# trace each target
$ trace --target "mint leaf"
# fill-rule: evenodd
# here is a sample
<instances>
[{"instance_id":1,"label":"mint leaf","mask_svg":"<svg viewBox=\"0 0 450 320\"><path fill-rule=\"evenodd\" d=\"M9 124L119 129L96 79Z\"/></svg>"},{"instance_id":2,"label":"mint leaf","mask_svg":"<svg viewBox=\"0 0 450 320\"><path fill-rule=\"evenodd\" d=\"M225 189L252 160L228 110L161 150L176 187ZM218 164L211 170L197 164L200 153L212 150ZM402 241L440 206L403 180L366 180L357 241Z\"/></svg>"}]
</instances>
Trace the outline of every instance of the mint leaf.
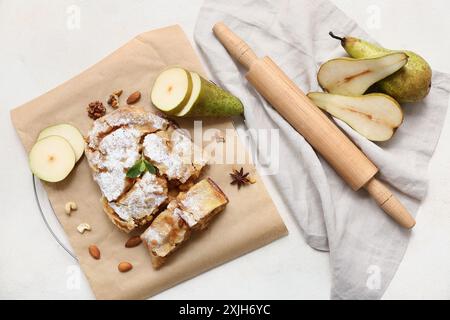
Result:
<instances>
[{"instance_id":1,"label":"mint leaf","mask_svg":"<svg viewBox=\"0 0 450 320\"><path fill-rule=\"evenodd\" d=\"M146 168L145 160L141 159L140 161L139 159L139 167L140 173L141 173L145 172Z\"/></svg>"},{"instance_id":2,"label":"mint leaf","mask_svg":"<svg viewBox=\"0 0 450 320\"><path fill-rule=\"evenodd\" d=\"M147 171L152 174L156 174L156 169L151 163L146 160L142 158L136 162L132 167L128 169L126 176L129 178L136 178L146 171Z\"/></svg>"},{"instance_id":3,"label":"mint leaf","mask_svg":"<svg viewBox=\"0 0 450 320\"><path fill-rule=\"evenodd\" d=\"M151 163L146 160L143 160L145 164L146 169L148 172L152 174L156 174L156 169Z\"/></svg>"},{"instance_id":4,"label":"mint leaf","mask_svg":"<svg viewBox=\"0 0 450 320\"><path fill-rule=\"evenodd\" d=\"M135 178L139 177L142 173L146 171L146 165L143 159L140 159L128 170L126 176L129 178Z\"/></svg>"},{"instance_id":5,"label":"mint leaf","mask_svg":"<svg viewBox=\"0 0 450 320\"><path fill-rule=\"evenodd\" d=\"M131 178L135 178L139 177L142 172L141 170L142 160L138 160L132 167L128 169L126 176L126 177ZM145 163L144 165L144 171L145 169Z\"/></svg>"}]
</instances>

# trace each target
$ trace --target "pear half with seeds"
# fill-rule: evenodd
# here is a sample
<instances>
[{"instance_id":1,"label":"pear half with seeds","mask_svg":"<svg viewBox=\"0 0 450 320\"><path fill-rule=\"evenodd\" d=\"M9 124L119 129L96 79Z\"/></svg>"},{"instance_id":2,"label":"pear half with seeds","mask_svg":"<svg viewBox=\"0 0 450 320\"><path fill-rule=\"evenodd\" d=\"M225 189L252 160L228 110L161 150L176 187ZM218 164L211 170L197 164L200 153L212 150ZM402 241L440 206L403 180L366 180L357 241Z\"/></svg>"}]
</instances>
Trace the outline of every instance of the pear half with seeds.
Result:
<instances>
[{"instance_id":1,"label":"pear half with seeds","mask_svg":"<svg viewBox=\"0 0 450 320\"><path fill-rule=\"evenodd\" d=\"M344 57L331 60L325 63L321 66L317 76L319 84L325 91L330 93L351 96L358 96L363 94L375 83L391 75L407 64L408 60L408 56L402 52L398 52L384 55L376 58L360 59L356 59Z\"/></svg>"},{"instance_id":2,"label":"pear half with seeds","mask_svg":"<svg viewBox=\"0 0 450 320\"><path fill-rule=\"evenodd\" d=\"M347 96L317 92L310 92L307 96L320 108L337 118L345 122L356 131L371 141L384 141L388 140L393 136L395 129L399 127L403 120L403 112L399 103L389 96L379 93L375 93L357 97Z\"/></svg>"},{"instance_id":3,"label":"pear half with seeds","mask_svg":"<svg viewBox=\"0 0 450 320\"><path fill-rule=\"evenodd\" d=\"M430 91L432 78L432 70L427 61L415 52L401 50L409 56L408 62L404 67L397 72L375 84L372 91L377 91L385 93L391 96L400 103L415 102L419 101L426 97ZM341 45L352 58L370 58L379 57L389 53L397 52L399 51L387 49L373 43L349 36L343 37L339 37L330 32L330 36L341 41Z\"/></svg>"}]
</instances>

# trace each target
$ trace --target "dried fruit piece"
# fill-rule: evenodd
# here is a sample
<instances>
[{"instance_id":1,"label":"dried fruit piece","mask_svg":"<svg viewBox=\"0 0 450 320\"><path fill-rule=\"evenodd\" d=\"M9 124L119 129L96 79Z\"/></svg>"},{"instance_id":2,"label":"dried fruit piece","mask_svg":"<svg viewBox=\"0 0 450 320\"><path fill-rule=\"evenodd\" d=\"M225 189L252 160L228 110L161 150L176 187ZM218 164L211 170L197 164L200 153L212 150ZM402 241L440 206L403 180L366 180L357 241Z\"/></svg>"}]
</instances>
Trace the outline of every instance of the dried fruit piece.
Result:
<instances>
[{"instance_id":1,"label":"dried fruit piece","mask_svg":"<svg viewBox=\"0 0 450 320\"><path fill-rule=\"evenodd\" d=\"M95 245L90 245L88 249L90 254L94 259L99 260L101 255L99 248Z\"/></svg>"},{"instance_id":2,"label":"dried fruit piece","mask_svg":"<svg viewBox=\"0 0 450 320\"><path fill-rule=\"evenodd\" d=\"M134 236L130 238L129 238L125 244L125 247L128 248L132 248L138 246L142 241L140 237L138 236Z\"/></svg>"},{"instance_id":3,"label":"dried fruit piece","mask_svg":"<svg viewBox=\"0 0 450 320\"><path fill-rule=\"evenodd\" d=\"M78 232L82 234L86 231L91 231L91 228L89 224L85 223L82 223L77 226L77 228Z\"/></svg>"},{"instance_id":4,"label":"dried fruit piece","mask_svg":"<svg viewBox=\"0 0 450 320\"><path fill-rule=\"evenodd\" d=\"M68 215L70 215L72 210L77 210L77 205L74 201L70 201L65 204L65 213Z\"/></svg>"},{"instance_id":5,"label":"dried fruit piece","mask_svg":"<svg viewBox=\"0 0 450 320\"><path fill-rule=\"evenodd\" d=\"M94 101L94 102L89 103L88 108L87 106L88 116L91 118L95 120L105 115L106 113L106 109L102 102L98 101Z\"/></svg>"},{"instance_id":6,"label":"dried fruit piece","mask_svg":"<svg viewBox=\"0 0 450 320\"><path fill-rule=\"evenodd\" d=\"M135 103L139 101L141 97L141 93L138 91L137 91L133 93L128 97L126 102L130 105Z\"/></svg>"},{"instance_id":7,"label":"dried fruit piece","mask_svg":"<svg viewBox=\"0 0 450 320\"><path fill-rule=\"evenodd\" d=\"M120 262L118 266L118 270L123 273L126 272L130 271L133 267L131 263L127 262Z\"/></svg>"}]
</instances>

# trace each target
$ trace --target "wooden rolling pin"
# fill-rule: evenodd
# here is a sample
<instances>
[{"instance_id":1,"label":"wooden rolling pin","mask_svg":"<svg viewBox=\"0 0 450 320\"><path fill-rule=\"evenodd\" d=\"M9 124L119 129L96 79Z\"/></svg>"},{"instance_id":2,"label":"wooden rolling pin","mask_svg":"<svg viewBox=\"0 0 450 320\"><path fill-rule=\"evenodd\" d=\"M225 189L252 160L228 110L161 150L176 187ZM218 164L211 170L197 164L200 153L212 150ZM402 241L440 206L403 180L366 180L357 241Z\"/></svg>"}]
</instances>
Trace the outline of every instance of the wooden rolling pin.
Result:
<instances>
[{"instance_id":1,"label":"wooden rolling pin","mask_svg":"<svg viewBox=\"0 0 450 320\"><path fill-rule=\"evenodd\" d=\"M246 78L256 89L322 156L350 186L354 191L365 188L383 210L399 224L404 227L410 229L415 225L415 220L406 209L387 187L374 177L378 170L376 166L349 139L286 75L269 57L258 58L249 46L220 21L212 28L216 37L228 51L230 55L248 70Z\"/></svg>"}]
</instances>

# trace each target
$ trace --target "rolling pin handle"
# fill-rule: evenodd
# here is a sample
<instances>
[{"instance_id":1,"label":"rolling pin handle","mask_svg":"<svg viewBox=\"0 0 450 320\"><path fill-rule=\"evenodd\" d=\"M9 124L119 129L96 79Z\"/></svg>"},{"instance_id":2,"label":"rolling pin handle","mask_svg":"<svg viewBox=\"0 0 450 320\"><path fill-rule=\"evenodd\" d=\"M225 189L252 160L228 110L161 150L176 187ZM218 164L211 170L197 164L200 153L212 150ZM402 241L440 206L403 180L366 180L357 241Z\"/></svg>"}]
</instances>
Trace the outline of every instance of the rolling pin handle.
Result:
<instances>
[{"instance_id":1,"label":"rolling pin handle","mask_svg":"<svg viewBox=\"0 0 450 320\"><path fill-rule=\"evenodd\" d=\"M384 211L393 219L403 227L409 229L413 228L415 224L415 220L401 203L392 193L387 187L378 180L376 178L372 178L364 187L368 192L375 200Z\"/></svg>"},{"instance_id":2,"label":"rolling pin handle","mask_svg":"<svg viewBox=\"0 0 450 320\"><path fill-rule=\"evenodd\" d=\"M234 58L248 70L253 62L257 61L258 58L251 48L239 37L233 32L222 22L217 22L213 28L213 32L216 37L222 44L233 58Z\"/></svg>"}]
</instances>

